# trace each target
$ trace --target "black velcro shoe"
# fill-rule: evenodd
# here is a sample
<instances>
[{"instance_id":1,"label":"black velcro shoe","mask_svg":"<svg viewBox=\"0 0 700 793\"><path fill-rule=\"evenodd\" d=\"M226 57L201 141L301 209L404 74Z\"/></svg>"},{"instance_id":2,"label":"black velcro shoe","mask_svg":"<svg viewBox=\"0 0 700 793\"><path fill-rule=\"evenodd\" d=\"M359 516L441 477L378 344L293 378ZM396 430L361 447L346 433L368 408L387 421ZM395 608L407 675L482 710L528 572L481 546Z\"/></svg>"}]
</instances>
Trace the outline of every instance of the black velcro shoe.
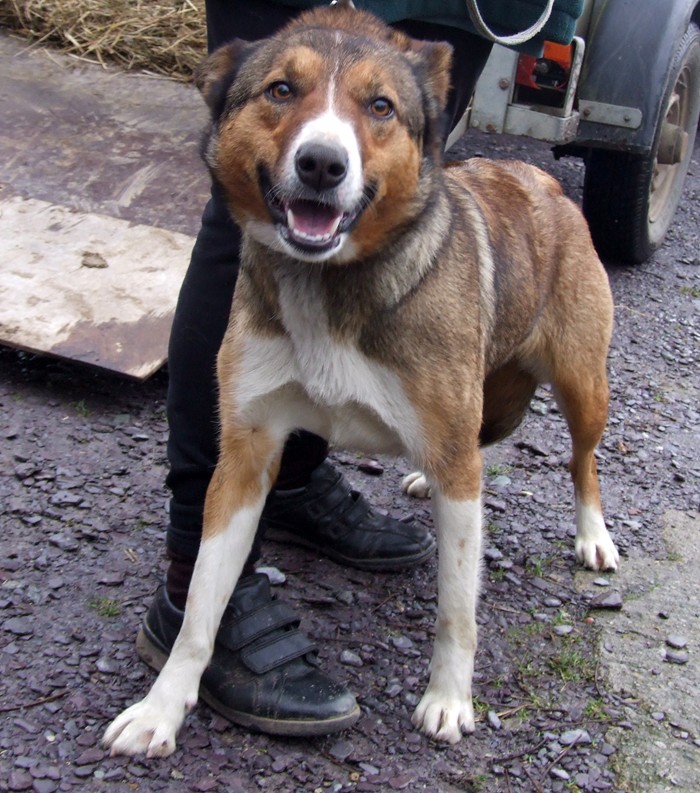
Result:
<instances>
[{"instance_id":1,"label":"black velcro shoe","mask_svg":"<svg viewBox=\"0 0 700 793\"><path fill-rule=\"evenodd\" d=\"M341 473L334 469L330 463L324 462L314 470L309 485L300 489L271 491L261 517L261 526L267 539L298 544L316 549L340 564L366 570L396 570L415 566L425 561L435 553L436 544L430 533L422 527L412 523L405 523L376 513L360 493L352 489Z\"/></svg>"},{"instance_id":2,"label":"black velcro shoe","mask_svg":"<svg viewBox=\"0 0 700 793\"><path fill-rule=\"evenodd\" d=\"M339 731L351 726L359 718L360 712L353 694L317 669L314 656L315 646L299 629L299 620L289 606L271 596L269 582L264 574L256 574L240 580L224 613L217 636L212 660L202 676L199 694L205 702L234 723L273 735L304 736L322 735ZM148 665L157 670L163 667L182 624L184 613L172 605L164 586L158 590L137 638L137 652Z\"/></svg>"}]
</instances>

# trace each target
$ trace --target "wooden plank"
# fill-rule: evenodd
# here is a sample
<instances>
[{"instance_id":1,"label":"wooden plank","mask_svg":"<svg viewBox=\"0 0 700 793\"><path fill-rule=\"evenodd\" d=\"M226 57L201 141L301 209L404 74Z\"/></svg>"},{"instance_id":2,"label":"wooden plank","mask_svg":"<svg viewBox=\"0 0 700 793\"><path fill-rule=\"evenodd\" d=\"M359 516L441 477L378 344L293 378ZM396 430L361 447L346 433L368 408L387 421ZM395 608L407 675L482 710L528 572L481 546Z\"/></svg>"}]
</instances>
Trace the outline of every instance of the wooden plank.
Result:
<instances>
[{"instance_id":1,"label":"wooden plank","mask_svg":"<svg viewBox=\"0 0 700 793\"><path fill-rule=\"evenodd\" d=\"M0 199L0 343L75 360L143 380L162 366L167 357L167 343L177 297L194 240L187 235L98 214L82 212L40 200L12 196Z\"/></svg>"}]
</instances>

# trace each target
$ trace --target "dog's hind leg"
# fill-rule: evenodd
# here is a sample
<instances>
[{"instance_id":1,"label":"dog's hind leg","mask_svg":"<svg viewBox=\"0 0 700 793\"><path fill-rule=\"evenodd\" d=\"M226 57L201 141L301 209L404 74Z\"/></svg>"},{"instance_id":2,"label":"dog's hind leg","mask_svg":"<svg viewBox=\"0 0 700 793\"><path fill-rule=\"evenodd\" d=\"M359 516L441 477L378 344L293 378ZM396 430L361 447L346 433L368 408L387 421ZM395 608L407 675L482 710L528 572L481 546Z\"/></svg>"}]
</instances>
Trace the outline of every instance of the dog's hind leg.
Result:
<instances>
[{"instance_id":1,"label":"dog's hind leg","mask_svg":"<svg viewBox=\"0 0 700 793\"><path fill-rule=\"evenodd\" d=\"M439 572L438 577L438 609L435 644L430 667L430 682L413 716L413 724L433 738L451 743L457 743L463 734L475 730L471 687L477 641L476 611L481 560L481 507L480 494L481 458L476 448L466 467L470 488L457 492L440 485L435 486L432 493L434 518L438 539Z\"/></svg>"},{"instance_id":2,"label":"dog's hind leg","mask_svg":"<svg viewBox=\"0 0 700 793\"><path fill-rule=\"evenodd\" d=\"M197 702L200 678L211 657L220 620L250 550L267 493L277 473L283 438L274 439L264 428L224 428L219 460L207 493L203 535L189 590L182 627L168 659L147 696L120 714L107 729L103 740L113 754L166 756L174 752L176 734L186 714Z\"/></svg>"},{"instance_id":3,"label":"dog's hind leg","mask_svg":"<svg viewBox=\"0 0 700 793\"><path fill-rule=\"evenodd\" d=\"M595 372L585 367L574 373L566 363L566 372L559 372L553 382L554 389L557 401L568 424L572 440L572 455L569 466L575 490L576 518L577 527L575 545L578 560L593 570L616 570L619 562L619 556L605 525L602 511L596 462L594 453L603 433L607 419L608 407L608 387L604 360Z\"/></svg>"}]
</instances>

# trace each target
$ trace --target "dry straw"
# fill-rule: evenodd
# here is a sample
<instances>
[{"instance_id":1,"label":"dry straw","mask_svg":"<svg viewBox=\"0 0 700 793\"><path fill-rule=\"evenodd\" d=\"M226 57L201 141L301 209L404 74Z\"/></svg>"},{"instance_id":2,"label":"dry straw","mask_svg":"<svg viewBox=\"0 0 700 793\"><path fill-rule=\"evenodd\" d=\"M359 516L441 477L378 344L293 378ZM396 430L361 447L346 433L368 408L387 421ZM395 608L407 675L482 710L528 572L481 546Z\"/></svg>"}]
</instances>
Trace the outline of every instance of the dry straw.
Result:
<instances>
[{"instance_id":1,"label":"dry straw","mask_svg":"<svg viewBox=\"0 0 700 793\"><path fill-rule=\"evenodd\" d=\"M104 65L115 63L126 69L141 69L183 80L189 80L195 67L204 57L206 45L204 0L0 0L0 24L36 41L49 42L72 54L97 61Z\"/></svg>"}]
</instances>

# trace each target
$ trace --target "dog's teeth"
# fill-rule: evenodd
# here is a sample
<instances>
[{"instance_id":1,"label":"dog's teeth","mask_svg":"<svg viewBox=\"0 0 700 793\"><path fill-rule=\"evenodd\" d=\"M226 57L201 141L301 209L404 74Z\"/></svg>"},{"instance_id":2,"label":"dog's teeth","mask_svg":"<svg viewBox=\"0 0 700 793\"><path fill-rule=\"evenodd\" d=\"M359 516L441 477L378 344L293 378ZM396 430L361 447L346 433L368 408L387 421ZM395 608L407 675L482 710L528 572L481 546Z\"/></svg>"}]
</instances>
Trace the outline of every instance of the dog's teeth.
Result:
<instances>
[{"instance_id":1,"label":"dog's teeth","mask_svg":"<svg viewBox=\"0 0 700 793\"><path fill-rule=\"evenodd\" d=\"M340 223L342 219L342 215L339 215L334 222L333 226L331 230L328 235L329 237L333 237L336 233L338 230Z\"/></svg>"},{"instance_id":2,"label":"dog's teeth","mask_svg":"<svg viewBox=\"0 0 700 793\"><path fill-rule=\"evenodd\" d=\"M322 243L330 241L334 237L338 230L342 217L336 218L330 230L323 234L314 235L303 231L296 226L294 214L292 210L288 208L287 215L287 226L296 238L313 243Z\"/></svg>"},{"instance_id":3,"label":"dog's teeth","mask_svg":"<svg viewBox=\"0 0 700 793\"><path fill-rule=\"evenodd\" d=\"M297 220L292 209L288 207L286 218L288 227L292 234L298 239L316 244L328 242L333 239L337 232L342 220L342 214L335 218L329 230L322 234L311 234L298 227Z\"/></svg>"}]
</instances>

